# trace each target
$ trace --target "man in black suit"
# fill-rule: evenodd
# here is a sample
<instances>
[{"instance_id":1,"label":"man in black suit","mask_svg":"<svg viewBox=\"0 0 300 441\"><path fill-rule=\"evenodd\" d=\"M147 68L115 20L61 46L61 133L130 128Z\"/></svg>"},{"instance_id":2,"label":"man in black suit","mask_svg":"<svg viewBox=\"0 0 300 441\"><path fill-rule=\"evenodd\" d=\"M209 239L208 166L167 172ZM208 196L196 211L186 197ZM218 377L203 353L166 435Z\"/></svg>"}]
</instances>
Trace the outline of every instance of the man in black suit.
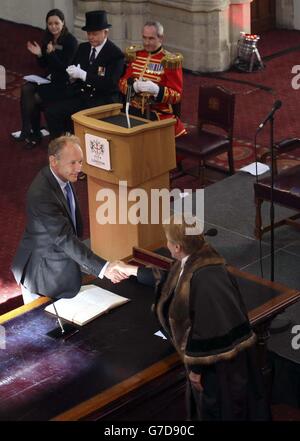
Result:
<instances>
[{"instance_id":1,"label":"man in black suit","mask_svg":"<svg viewBox=\"0 0 300 441\"><path fill-rule=\"evenodd\" d=\"M77 136L63 136L52 141L48 148L49 165L43 168L34 179L27 193L27 223L25 232L17 250L12 266L13 273L18 284L22 285L24 304L40 295L56 298L70 298L77 294L81 286L81 272L80 265L86 272L101 278L105 276L114 282L118 282L125 277L118 270L118 262L107 262L95 254L83 243L79 239L82 232L82 222L77 198L72 183L76 182L78 175L81 171L83 154Z\"/></svg>"},{"instance_id":2,"label":"man in black suit","mask_svg":"<svg viewBox=\"0 0 300 441\"><path fill-rule=\"evenodd\" d=\"M80 110L106 104L114 103L120 101L118 82L124 70L124 54L117 46L108 39L108 33L111 26L107 21L106 11L92 11L86 13L86 24L83 28L87 33L88 42L80 44L73 60L73 64L67 68L70 79L70 84L63 99L51 105L46 109L45 114L51 139L61 135L67 131L72 131L71 115Z\"/></svg>"}]
</instances>

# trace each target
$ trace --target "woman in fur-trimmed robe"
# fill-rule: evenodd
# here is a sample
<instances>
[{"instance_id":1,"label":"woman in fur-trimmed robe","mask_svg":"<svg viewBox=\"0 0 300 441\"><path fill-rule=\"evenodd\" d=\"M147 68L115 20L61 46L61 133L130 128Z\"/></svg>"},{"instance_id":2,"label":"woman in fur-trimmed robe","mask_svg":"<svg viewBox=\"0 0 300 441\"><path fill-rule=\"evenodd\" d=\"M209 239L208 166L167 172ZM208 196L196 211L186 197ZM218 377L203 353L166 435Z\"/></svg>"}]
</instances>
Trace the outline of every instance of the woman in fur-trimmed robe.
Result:
<instances>
[{"instance_id":1,"label":"woman in fur-trimmed robe","mask_svg":"<svg viewBox=\"0 0 300 441\"><path fill-rule=\"evenodd\" d=\"M154 310L162 326L182 359L187 371L187 410L189 420L270 420L270 412L265 400L262 376L256 361L255 335L250 325L245 307L236 281L226 268L224 259L205 241L202 234L186 235L185 230L191 225L184 222L178 224L172 216L169 224L164 225L169 250L176 261L167 275L156 269L126 266L127 274L136 275L139 282L157 287L157 297Z\"/></svg>"}]
</instances>

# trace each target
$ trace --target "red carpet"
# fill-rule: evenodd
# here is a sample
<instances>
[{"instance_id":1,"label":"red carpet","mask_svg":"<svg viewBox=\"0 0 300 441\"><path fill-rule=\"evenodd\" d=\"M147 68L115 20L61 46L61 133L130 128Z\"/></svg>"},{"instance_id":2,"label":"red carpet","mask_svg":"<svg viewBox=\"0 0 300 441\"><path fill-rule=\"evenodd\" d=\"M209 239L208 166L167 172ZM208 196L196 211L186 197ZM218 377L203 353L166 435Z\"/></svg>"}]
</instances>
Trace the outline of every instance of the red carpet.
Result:
<instances>
[{"instance_id":1,"label":"red carpet","mask_svg":"<svg viewBox=\"0 0 300 441\"><path fill-rule=\"evenodd\" d=\"M41 30L0 20L0 44L1 62L7 70L7 90L0 90L0 109L2 120L0 131L1 146L0 203L1 212L0 225L2 233L2 245L0 251L0 265L1 269L0 286L0 314L17 306L21 303L19 288L16 285L10 271L10 265L25 225L25 195L28 187L39 169L47 163L47 139L37 148L31 151L24 151L22 146L10 139L10 133L20 128L19 103L19 88L23 75L40 71L25 46L27 40L40 40ZM235 164L237 169L253 160L254 156L252 145L255 129L268 113L276 99L282 99L283 105L276 115L276 140L291 136L299 136L297 120L300 109L299 92L291 89L291 67L298 62L300 52L296 51L268 61L266 69L260 72L249 74L231 71L221 75L231 81L187 74L184 77L184 96L182 106L182 119L194 125L197 119L196 114L197 93L199 84L218 83L236 92L237 100L234 135L235 139L234 148ZM300 45L300 31L277 31L263 38L260 43L263 50L262 56ZM82 181L77 184L80 200L85 219L84 239L89 236L87 212L86 182ZM174 184L183 188L196 188L198 182L193 178L186 177ZM268 145L268 132L266 128L257 141L263 146ZM226 167L226 157L221 154L215 161L216 166ZM291 155L286 157L283 162L284 166L294 163L295 157ZM272 89L271 93L261 89L256 83ZM252 84L239 84L236 80L248 81ZM264 152L264 146L259 150Z\"/></svg>"},{"instance_id":2,"label":"red carpet","mask_svg":"<svg viewBox=\"0 0 300 441\"><path fill-rule=\"evenodd\" d=\"M236 96L235 129L234 134L235 138L253 142L255 131L260 123L270 111L275 100L280 99L283 104L281 109L277 112L275 122L275 141L288 137L295 137L300 136L297 121L300 109L299 90L293 90L291 83L293 76L291 72L293 66L299 64L300 46L300 31L277 30L264 33L257 45L262 56L288 49L298 47L295 51L289 52L265 62L265 69L256 72L248 73L232 70L211 76L207 75L199 76L187 73L184 78L184 98L182 104L182 120L195 125L197 118L197 102L198 88L200 84L218 84L235 92ZM269 145L269 133L266 126L257 139L261 145ZM242 84L238 81L248 82L252 84ZM269 92L260 87L270 88Z\"/></svg>"},{"instance_id":3,"label":"red carpet","mask_svg":"<svg viewBox=\"0 0 300 441\"><path fill-rule=\"evenodd\" d=\"M300 46L300 32L297 30L271 30L265 32L262 34L257 46L260 54L263 58L270 56L282 51Z\"/></svg>"},{"instance_id":4,"label":"red carpet","mask_svg":"<svg viewBox=\"0 0 300 441\"><path fill-rule=\"evenodd\" d=\"M250 142L238 139L234 139L233 146L235 169L238 170L244 166L255 161L255 151L252 143ZM179 188L183 191L189 189L195 190L199 184L199 179L187 175L176 179L177 172L175 171L171 173L172 179L172 188ZM281 154L277 162L278 171L294 166L299 164L300 153L300 149L296 149L295 151L289 153ZM227 152L220 155L208 161L207 160L207 165L220 170L228 170ZM193 174L197 173L197 162L186 158L183 162L185 171L192 170ZM257 149L258 160L260 160L260 156L269 151L267 147L262 146L258 144ZM270 160L269 156L265 162L270 166ZM209 170L207 175L210 175Z\"/></svg>"}]
</instances>

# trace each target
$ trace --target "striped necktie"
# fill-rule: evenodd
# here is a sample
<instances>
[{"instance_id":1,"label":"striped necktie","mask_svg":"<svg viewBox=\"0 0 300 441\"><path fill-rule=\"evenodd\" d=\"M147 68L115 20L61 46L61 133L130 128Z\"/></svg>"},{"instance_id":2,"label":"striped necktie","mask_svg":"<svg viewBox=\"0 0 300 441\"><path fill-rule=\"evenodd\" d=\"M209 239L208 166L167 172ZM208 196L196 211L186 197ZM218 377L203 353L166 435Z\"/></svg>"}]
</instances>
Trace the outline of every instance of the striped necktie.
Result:
<instances>
[{"instance_id":1,"label":"striped necktie","mask_svg":"<svg viewBox=\"0 0 300 441\"><path fill-rule=\"evenodd\" d=\"M93 64L94 60L95 62L96 54L96 50L94 47L92 50L92 53L91 53L89 61L90 65Z\"/></svg>"},{"instance_id":2,"label":"striped necktie","mask_svg":"<svg viewBox=\"0 0 300 441\"><path fill-rule=\"evenodd\" d=\"M74 226L76 230L76 224L75 205L75 201L72 189L70 183L68 182L65 187L66 193L66 197L69 208Z\"/></svg>"}]
</instances>

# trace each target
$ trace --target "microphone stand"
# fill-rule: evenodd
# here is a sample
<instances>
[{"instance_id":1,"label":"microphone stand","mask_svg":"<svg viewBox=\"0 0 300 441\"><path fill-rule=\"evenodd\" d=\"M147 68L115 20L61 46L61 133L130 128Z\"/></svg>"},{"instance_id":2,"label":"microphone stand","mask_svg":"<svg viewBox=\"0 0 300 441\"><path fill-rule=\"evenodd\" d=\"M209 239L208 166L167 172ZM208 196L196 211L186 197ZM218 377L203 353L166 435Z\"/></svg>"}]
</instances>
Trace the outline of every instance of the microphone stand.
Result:
<instances>
[{"instance_id":1,"label":"microphone stand","mask_svg":"<svg viewBox=\"0 0 300 441\"><path fill-rule=\"evenodd\" d=\"M272 283L274 280L274 164L275 160L274 153L274 112L269 116L270 122L270 141L271 163L271 176L270 199L270 248L271 258L270 279ZM269 332L272 333L282 332L287 329L288 329L291 323L290 317L283 312L274 317L271 321L269 328ZM277 108L281 108L280 107L277 101Z\"/></svg>"},{"instance_id":2,"label":"microphone stand","mask_svg":"<svg viewBox=\"0 0 300 441\"><path fill-rule=\"evenodd\" d=\"M270 219L271 241L270 245L271 247L271 272L270 276L272 283L274 280L274 195L274 137L274 114L277 110L281 108L282 104L281 100L277 100L274 104L272 109L263 122L259 125L259 129L263 128L267 121L270 120L270 141L271 163L271 174L270 209Z\"/></svg>"},{"instance_id":3,"label":"microphone stand","mask_svg":"<svg viewBox=\"0 0 300 441\"><path fill-rule=\"evenodd\" d=\"M132 89L132 85L130 84L128 84L127 89L126 100L125 107L125 111L127 123L127 128L131 128L130 118L129 113L130 101Z\"/></svg>"},{"instance_id":4,"label":"microphone stand","mask_svg":"<svg viewBox=\"0 0 300 441\"><path fill-rule=\"evenodd\" d=\"M270 279L273 283L274 279L274 159L275 161L274 154L274 116L272 115L270 119L270 140L271 162L271 174L270 209L270 242L271 262L271 266Z\"/></svg>"},{"instance_id":5,"label":"microphone stand","mask_svg":"<svg viewBox=\"0 0 300 441\"><path fill-rule=\"evenodd\" d=\"M275 162L274 153L274 113L280 108L282 103L279 100L275 102L272 110L264 121L264 122L260 124L259 129L262 129L267 121L268 119L270 122L270 142L271 164L271 175L270 196L270 250L271 258L270 279L273 283L274 279L274 167L274 160Z\"/></svg>"},{"instance_id":6,"label":"microphone stand","mask_svg":"<svg viewBox=\"0 0 300 441\"><path fill-rule=\"evenodd\" d=\"M274 152L274 115L272 115L270 119L270 138L271 160L271 171L270 206L270 248L271 258L270 279L272 283L274 280L274 163L275 159ZM269 331L271 334L283 332L284 330L288 329L291 323L291 320L288 314L284 311L275 316L271 322L269 327Z\"/></svg>"}]
</instances>

